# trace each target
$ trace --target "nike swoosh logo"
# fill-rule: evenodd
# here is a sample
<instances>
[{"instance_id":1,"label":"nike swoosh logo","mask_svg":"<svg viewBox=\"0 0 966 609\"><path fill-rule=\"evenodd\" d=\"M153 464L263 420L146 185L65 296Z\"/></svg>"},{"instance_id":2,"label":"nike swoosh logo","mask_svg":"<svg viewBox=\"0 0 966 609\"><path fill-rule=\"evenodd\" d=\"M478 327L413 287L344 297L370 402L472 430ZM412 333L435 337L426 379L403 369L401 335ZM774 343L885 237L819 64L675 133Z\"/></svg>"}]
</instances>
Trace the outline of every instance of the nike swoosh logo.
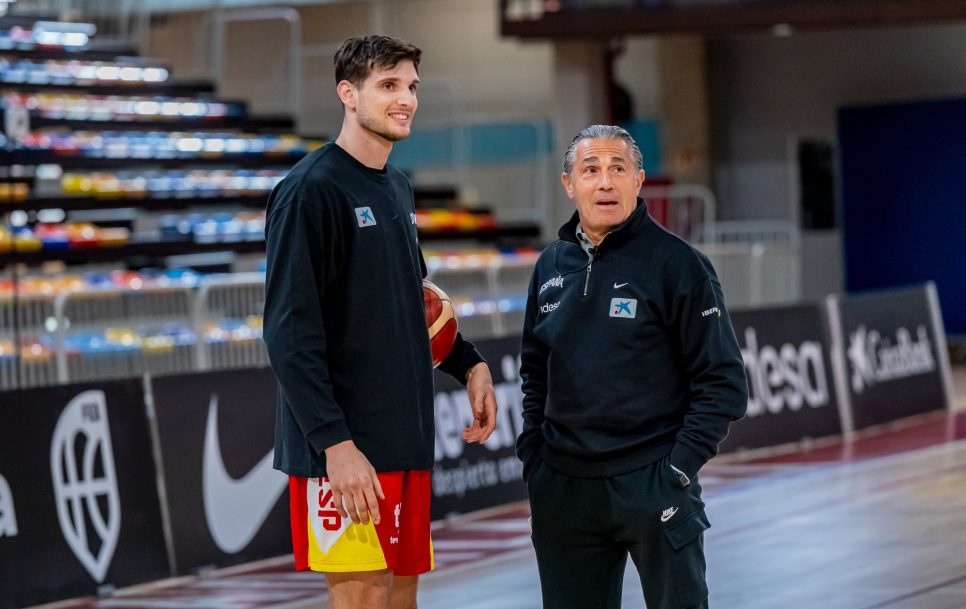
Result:
<instances>
[{"instance_id":1,"label":"nike swoosh logo","mask_svg":"<svg viewBox=\"0 0 966 609\"><path fill-rule=\"evenodd\" d=\"M287 476L273 469L273 451L269 451L246 475L238 479L232 478L225 468L221 453L217 424L218 397L212 394L209 407L203 457L203 498L205 515L209 530L218 548L229 554L237 553L249 543L261 527L287 485Z\"/></svg>"},{"instance_id":2,"label":"nike swoosh logo","mask_svg":"<svg viewBox=\"0 0 966 609\"><path fill-rule=\"evenodd\" d=\"M613 287L616 289L618 289L628 285L628 282L622 283L619 284L615 282Z\"/></svg>"},{"instance_id":3,"label":"nike swoosh logo","mask_svg":"<svg viewBox=\"0 0 966 609\"><path fill-rule=\"evenodd\" d=\"M666 510L662 515L660 519L662 523L670 520L677 512L679 508L675 508L672 510Z\"/></svg>"}]
</instances>

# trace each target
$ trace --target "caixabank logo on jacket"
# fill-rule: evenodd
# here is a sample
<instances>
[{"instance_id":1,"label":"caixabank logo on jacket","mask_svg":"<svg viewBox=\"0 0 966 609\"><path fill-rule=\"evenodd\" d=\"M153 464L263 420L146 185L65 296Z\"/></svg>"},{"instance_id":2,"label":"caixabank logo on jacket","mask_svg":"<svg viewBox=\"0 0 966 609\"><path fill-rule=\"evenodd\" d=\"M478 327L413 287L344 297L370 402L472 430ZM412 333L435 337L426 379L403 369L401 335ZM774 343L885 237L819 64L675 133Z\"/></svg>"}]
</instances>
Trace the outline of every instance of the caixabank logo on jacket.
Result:
<instances>
[{"instance_id":1,"label":"caixabank logo on jacket","mask_svg":"<svg viewBox=\"0 0 966 609\"><path fill-rule=\"evenodd\" d=\"M922 325L917 326L915 340L907 327L899 327L895 332L895 339L889 336L883 336L877 329L869 329L864 325L860 325L849 337L848 360L850 364L850 375L852 391L856 394L861 394L866 388L871 388L877 384L935 372L936 366L932 345L926 327Z\"/></svg>"},{"instance_id":2,"label":"caixabank logo on jacket","mask_svg":"<svg viewBox=\"0 0 966 609\"><path fill-rule=\"evenodd\" d=\"M58 518L63 536L71 550L90 575L99 583L103 582L118 543L121 525L120 501L104 391L90 390L80 394L69 403L59 418L53 434L50 457L52 479Z\"/></svg>"}]
</instances>

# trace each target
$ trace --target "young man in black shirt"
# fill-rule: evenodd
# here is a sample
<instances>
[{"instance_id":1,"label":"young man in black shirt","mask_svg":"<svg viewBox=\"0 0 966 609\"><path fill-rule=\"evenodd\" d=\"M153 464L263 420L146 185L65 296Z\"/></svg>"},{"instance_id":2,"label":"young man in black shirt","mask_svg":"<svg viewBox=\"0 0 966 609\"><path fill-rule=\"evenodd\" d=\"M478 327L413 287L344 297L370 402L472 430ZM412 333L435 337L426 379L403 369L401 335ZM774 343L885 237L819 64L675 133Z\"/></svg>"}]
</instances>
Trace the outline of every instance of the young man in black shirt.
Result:
<instances>
[{"instance_id":1,"label":"young man in black shirt","mask_svg":"<svg viewBox=\"0 0 966 609\"><path fill-rule=\"evenodd\" d=\"M386 163L394 142L408 137L417 104L419 48L386 36L368 36L346 40L335 55L337 91L344 106L344 122L338 139L302 159L274 190L268 204L266 230L268 260L264 336L280 388L277 408L275 467L289 475L293 541L297 568L326 572L332 608L414 609L418 575L433 568L429 527L430 474L434 464L434 437L432 362L424 316L421 282L427 271L418 243L412 186L404 174ZM455 347L440 368L466 384L475 421L463 433L468 442L485 442L495 427L496 405L490 371L475 347L458 336Z\"/></svg>"}]
</instances>

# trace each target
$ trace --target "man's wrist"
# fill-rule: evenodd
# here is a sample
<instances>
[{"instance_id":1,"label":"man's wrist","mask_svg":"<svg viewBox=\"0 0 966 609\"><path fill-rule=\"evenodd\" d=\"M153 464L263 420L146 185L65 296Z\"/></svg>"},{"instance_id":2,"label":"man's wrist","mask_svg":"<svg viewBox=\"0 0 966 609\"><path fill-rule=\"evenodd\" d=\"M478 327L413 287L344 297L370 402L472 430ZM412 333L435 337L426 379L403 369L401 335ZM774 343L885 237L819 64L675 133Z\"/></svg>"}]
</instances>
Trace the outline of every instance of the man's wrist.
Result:
<instances>
[{"instance_id":1,"label":"man's wrist","mask_svg":"<svg viewBox=\"0 0 966 609\"><path fill-rule=\"evenodd\" d=\"M704 464L705 459L698 453L688 445L679 441L675 444L670 453L668 460L674 467L684 473L691 482L695 479L700 469Z\"/></svg>"},{"instance_id":2,"label":"man's wrist","mask_svg":"<svg viewBox=\"0 0 966 609\"><path fill-rule=\"evenodd\" d=\"M467 383L468 383L473 375L478 371L481 366L486 366L485 362L478 362L472 366L468 369L465 375L465 379Z\"/></svg>"},{"instance_id":3,"label":"man's wrist","mask_svg":"<svg viewBox=\"0 0 966 609\"><path fill-rule=\"evenodd\" d=\"M338 442L327 447L323 450L323 454L327 456L332 453L340 452L354 446L353 440L349 439Z\"/></svg>"}]
</instances>

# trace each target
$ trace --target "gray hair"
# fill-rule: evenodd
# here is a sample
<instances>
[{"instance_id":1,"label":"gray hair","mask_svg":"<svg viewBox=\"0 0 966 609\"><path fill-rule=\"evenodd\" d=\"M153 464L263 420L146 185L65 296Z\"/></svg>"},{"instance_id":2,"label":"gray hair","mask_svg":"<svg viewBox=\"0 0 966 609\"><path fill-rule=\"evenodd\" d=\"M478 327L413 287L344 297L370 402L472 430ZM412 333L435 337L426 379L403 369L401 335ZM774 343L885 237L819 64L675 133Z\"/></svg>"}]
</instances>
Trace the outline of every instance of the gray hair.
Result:
<instances>
[{"instance_id":1,"label":"gray hair","mask_svg":"<svg viewBox=\"0 0 966 609\"><path fill-rule=\"evenodd\" d=\"M631 150L636 169L640 171L643 167L643 156L633 137L624 129L618 126L597 124L585 128L575 136L565 152L564 165L564 172L570 176L575 161L576 147L582 140L600 139L623 140Z\"/></svg>"}]
</instances>

